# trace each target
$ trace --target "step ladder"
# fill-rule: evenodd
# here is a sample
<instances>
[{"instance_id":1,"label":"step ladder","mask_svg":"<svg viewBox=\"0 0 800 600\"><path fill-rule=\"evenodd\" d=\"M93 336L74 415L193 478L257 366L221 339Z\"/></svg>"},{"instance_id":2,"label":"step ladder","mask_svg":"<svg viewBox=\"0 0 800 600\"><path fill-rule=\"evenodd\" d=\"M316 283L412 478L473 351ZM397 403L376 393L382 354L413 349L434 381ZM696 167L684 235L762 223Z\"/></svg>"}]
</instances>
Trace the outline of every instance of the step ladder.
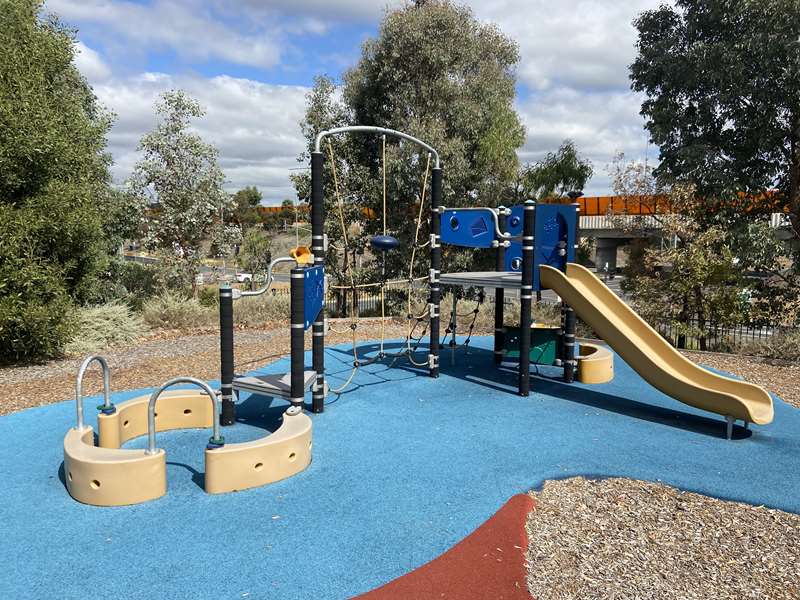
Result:
<instances>
[{"instance_id":1,"label":"step ladder","mask_svg":"<svg viewBox=\"0 0 800 600\"><path fill-rule=\"evenodd\" d=\"M233 380L233 389L236 391L244 391L253 394L270 397L275 397L287 399L291 400L291 373L287 373L281 374L274 374L247 376L235 376ZM308 391L314 382L316 377L316 372L312 370L305 370L303 374L303 392Z\"/></svg>"}]
</instances>

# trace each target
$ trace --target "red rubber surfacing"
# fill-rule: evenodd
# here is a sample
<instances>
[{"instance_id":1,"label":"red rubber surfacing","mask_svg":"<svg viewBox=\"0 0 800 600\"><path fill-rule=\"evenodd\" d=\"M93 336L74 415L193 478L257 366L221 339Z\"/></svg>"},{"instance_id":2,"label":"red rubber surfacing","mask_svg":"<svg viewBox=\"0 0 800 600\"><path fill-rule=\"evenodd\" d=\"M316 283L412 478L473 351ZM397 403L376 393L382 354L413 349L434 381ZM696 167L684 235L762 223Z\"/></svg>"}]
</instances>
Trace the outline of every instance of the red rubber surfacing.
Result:
<instances>
[{"instance_id":1,"label":"red rubber surfacing","mask_svg":"<svg viewBox=\"0 0 800 600\"><path fill-rule=\"evenodd\" d=\"M471 534L440 556L413 571L356 598L363 600L413 599L417 600L440 599L463 600L532 600L527 588L525 561L527 549L526 519L535 504L530 496L521 494L514 496L494 515Z\"/></svg>"}]
</instances>

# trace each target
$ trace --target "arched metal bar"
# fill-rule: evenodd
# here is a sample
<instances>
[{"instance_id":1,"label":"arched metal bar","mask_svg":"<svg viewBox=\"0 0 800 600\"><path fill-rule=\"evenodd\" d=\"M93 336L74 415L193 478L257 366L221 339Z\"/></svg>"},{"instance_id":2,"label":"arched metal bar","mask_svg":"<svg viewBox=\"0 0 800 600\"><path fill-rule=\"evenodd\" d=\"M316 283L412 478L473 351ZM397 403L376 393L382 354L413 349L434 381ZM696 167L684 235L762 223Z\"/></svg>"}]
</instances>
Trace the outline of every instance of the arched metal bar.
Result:
<instances>
[{"instance_id":1,"label":"arched metal bar","mask_svg":"<svg viewBox=\"0 0 800 600\"><path fill-rule=\"evenodd\" d=\"M220 446L224 445L224 439L220 434L220 404L218 396L210 386L205 382L192 377L177 377L167 381L152 393L148 405L148 446L144 454L152 455L158 452L155 445L155 409L156 403L160 395L168 388L174 385L184 383L196 385L204 390L211 400L213 405L213 434L209 444L215 446Z\"/></svg>"},{"instance_id":2,"label":"arched metal bar","mask_svg":"<svg viewBox=\"0 0 800 600\"><path fill-rule=\"evenodd\" d=\"M274 267L278 264L288 262L296 262L292 257L279 257L272 261L268 266L266 282L264 286L260 289L252 291L242 291L240 294L241 297L256 296L264 294L270 287L274 280L273 271Z\"/></svg>"},{"instance_id":3,"label":"arched metal bar","mask_svg":"<svg viewBox=\"0 0 800 600\"><path fill-rule=\"evenodd\" d=\"M77 428L79 431L85 429L83 416L82 393L82 382L86 371L92 362L98 362L101 366L103 374L104 398L104 404L101 406L111 410L113 406L110 401L110 370L105 358L99 355L89 355L81 364L79 368L76 383L76 406Z\"/></svg>"},{"instance_id":4,"label":"arched metal bar","mask_svg":"<svg viewBox=\"0 0 800 600\"><path fill-rule=\"evenodd\" d=\"M393 136L407 140L418 145L433 154L435 164L434 168L440 169L440 161L438 152L430 145L408 134L398 131L381 127L356 125L336 128L320 132L316 137L315 144L315 152L320 152L321 142L324 137L341 133L352 132L361 132L374 133Z\"/></svg>"}]
</instances>

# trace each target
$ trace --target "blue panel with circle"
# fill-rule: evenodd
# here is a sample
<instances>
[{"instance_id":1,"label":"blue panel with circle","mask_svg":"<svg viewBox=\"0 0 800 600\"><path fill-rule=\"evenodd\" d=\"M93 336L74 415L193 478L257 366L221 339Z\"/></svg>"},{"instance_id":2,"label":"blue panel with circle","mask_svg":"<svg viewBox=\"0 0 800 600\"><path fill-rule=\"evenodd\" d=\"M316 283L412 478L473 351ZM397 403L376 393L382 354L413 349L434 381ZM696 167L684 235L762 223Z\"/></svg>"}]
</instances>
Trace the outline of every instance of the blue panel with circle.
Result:
<instances>
[{"instance_id":1,"label":"blue panel with circle","mask_svg":"<svg viewBox=\"0 0 800 600\"><path fill-rule=\"evenodd\" d=\"M491 208L477 210L457 209L448 209L443 213L441 223L441 243L465 247L480 248L491 248L495 237L495 217Z\"/></svg>"},{"instance_id":2,"label":"blue panel with circle","mask_svg":"<svg viewBox=\"0 0 800 600\"><path fill-rule=\"evenodd\" d=\"M324 287L324 266L317 266L305 269L304 274L304 285L303 289L304 301L304 329L307 330L313 323L322 309L323 305L325 292Z\"/></svg>"}]
</instances>

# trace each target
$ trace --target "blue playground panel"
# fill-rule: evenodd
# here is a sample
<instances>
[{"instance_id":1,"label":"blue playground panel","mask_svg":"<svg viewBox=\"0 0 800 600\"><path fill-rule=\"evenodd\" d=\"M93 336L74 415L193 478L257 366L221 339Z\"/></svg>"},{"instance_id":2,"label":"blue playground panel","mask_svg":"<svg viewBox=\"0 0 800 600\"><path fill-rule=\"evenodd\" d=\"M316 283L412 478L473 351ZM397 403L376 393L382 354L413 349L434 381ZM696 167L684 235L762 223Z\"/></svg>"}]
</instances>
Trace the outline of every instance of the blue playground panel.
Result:
<instances>
[{"instance_id":1,"label":"blue playground panel","mask_svg":"<svg viewBox=\"0 0 800 600\"><path fill-rule=\"evenodd\" d=\"M305 269L304 274L304 329L307 330L313 323L322 308L324 300L324 266L317 266Z\"/></svg>"},{"instance_id":2,"label":"blue playground panel","mask_svg":"<svg viewBox=\"0 0 800 600\"><path fill-rule=\"evenodd\" d=\"M563 271L565 270L567 262L574 262L578 217L577 206L572 204L543 204L537 203L535 212L534 249L534 273L533 290L540 290L539 273L539 265L548 265ZM505 255L505 270L510 271L521 271L522 246L520 241L512 241ZM512 235L521 235L521 225L516 226L512 231L511 225L515 218L521 219L523 210L520 205L511 208L511 215L508 219L509 231ZM563 256L558 250L562 249L566 252Z\"/></svg>"},{"instance_id":3,"label":"blue playground panel","mask_svg":"<svg viewBox=\"0 0 800 600\"><path fill-rule=\"evenodd\" d=\"M491 248L496 238L495 218L491 209L487 208L478 210L456 209L449 209L444 212L441 219L441 239L443 243L465 247L480 248Z\"/></svg>"},{"instance_id":4,"label":"blue playground panel","mask_svg":"<svg viewBox=\"0 0 800 600\"><path fill-rule=\"evenodd\" d=\"M306 472L270 486L226 495L208 495L202 490L203 456L208 430L159 432L156 443L167 451L169 490L163 499L132 507L100 508L75 503L62 484L62 439L75 418L73 401L44 406L0 418L0 467L5 485L0 511L2 526L0 597L79 599L90 597L138 599L343 598L374 588L429 561L469 534L513 495L543 484L544 480L578 475L631 477L665 483L709 495L800 512L800 468L800 411L776 399L774 423L748 432L737 426L732 442L725 441L723 419L676 402L651 387L617 357L615 380L603 385L563 384L559 368L538 366L529 399L516 396L516 372L492 365L492 338L473 338L467 356L460 348L456 367L443 360L439 380L408 367L373 364L357 373L354 388L328 404L324 414L314 416L314 461ZM223 430L228 442L250 440L275 427L286 403L243 396L237 426ZM348 345L325 350L332 386L347 378L353 358ZM278 361L258 373L287 372L289 361ZM114 403L145 392L114 393ZM145 447L142 437L126 447ZM387 343L387 352L400 347L401 343ZM373 354L378 346L361 347Z\"/></svg>"}]
</instances>

